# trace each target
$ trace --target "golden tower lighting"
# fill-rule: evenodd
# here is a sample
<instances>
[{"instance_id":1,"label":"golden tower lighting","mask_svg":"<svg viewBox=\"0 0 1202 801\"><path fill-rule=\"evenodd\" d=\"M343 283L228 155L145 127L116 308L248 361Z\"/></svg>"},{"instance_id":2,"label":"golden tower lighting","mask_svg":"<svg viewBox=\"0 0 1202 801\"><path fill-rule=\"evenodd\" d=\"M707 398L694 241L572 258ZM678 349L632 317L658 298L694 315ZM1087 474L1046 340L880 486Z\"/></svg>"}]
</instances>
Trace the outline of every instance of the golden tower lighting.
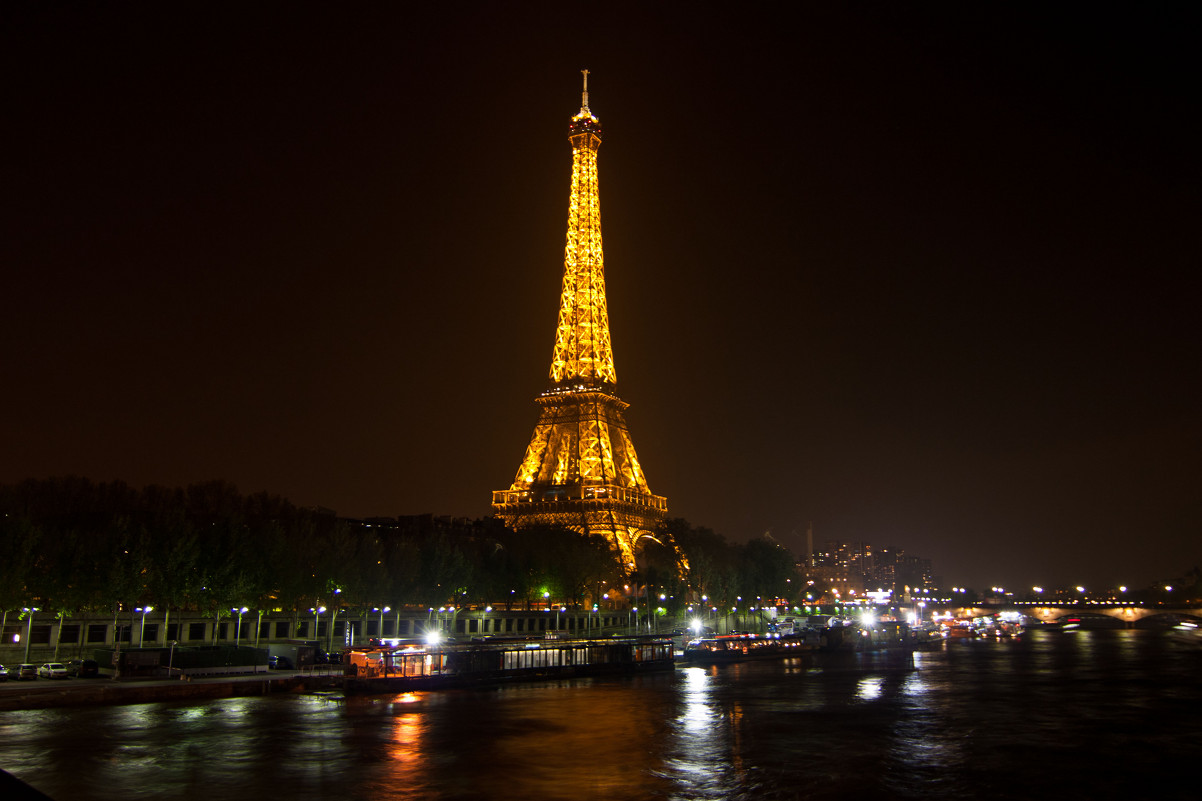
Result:
<instances>
[{"instance_id":1,"label":"golden tower lighting","mask_svg":"<svg viewBox=\"0 0 1202 801\"><path fill-rule=\"evenodd\" d=\"M562 290L550 372L550 386L536 399L540 415L516 476L509 489L493 491L492 509L509 527L522 528L539 525L560 525L585 534L603 535L617 550L624 565L633 569L638 540L654 536L655 527L667 514L666 498L651 493L631 439L624 415L627 405L615 394L616 377L608 321L599 205L597 155L601 140L601 125L588 106L587 74L585 69L582 107L569 123L573 160Z\"/></svg>"}]
</instances>

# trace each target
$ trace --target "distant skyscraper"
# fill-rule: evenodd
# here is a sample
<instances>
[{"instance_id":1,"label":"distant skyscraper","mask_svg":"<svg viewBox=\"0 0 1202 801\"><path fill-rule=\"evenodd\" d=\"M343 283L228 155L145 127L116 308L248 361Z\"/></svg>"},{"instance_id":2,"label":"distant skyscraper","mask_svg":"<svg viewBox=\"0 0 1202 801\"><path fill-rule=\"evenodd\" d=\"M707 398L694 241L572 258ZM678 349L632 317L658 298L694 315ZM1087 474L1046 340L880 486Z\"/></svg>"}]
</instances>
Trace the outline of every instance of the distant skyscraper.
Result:
<instances>
[{"instance_id":1,"label":"distant skyscraper","mask_svg":"<svg viewBox=\"0 0 1202 801\"><path fill-rule=\"evenodd\" d=\"M612 543L626 567L633 567L639 539L654 535L655 526L667 515L666 498L652 494L631 440L624 414L628 405L615 394L616 378L608 321L599 207L597 154L601 141L601 125L589 109L586 69L581 110L570 120L569 133L573 159L564 273L548 388L535 399L540 411L531 440L510 489L493 491L492 510L508 525L517 528L548 524L561 525L585 534L602 534Z\"/></svg>"}]
</instances>

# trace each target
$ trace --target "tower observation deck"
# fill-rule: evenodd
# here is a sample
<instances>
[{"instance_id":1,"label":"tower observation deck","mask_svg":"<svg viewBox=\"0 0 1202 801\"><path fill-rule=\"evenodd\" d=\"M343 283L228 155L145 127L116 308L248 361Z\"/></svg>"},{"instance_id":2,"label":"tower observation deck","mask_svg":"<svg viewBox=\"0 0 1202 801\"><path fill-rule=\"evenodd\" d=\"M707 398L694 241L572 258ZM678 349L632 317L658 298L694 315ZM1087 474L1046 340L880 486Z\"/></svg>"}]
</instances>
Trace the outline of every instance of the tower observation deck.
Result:
<instances>
[{"instance_id":1,"label":"tower observation deck","mask_svg":"<svg viewBox=\"0 0 1202 801\"><path fill-rule=\"evenodd\" d=\"M656 538L655 527L667 514L666 498L651 493L624 419L628 405L615 394L616 376L608 320L598 186L597 152L601 143L601 124L589 109L586 69L581 111L570 119L568 134L573 156L563 280L548 386L536 399L540 414L513 483L508 489L493 491L492 507L496 515L514 529L542 525L560 525L583 534L604 536L617 551L625 567L633 568L638 541L644 537Z\"/></svg>"}]
</instances>

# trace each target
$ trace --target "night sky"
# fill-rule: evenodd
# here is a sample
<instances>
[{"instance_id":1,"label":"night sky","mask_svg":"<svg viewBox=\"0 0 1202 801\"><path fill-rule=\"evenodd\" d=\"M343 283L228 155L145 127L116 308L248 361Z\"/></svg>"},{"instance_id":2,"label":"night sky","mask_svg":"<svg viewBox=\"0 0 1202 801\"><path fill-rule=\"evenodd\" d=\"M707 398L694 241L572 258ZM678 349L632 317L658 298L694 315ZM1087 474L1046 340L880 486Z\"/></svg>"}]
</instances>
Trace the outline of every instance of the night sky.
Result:
<instances>
[{"instance_id":1,"label":"night sky","mask_svg":"<svg viewBox=\"0 0 1202 801\"><path fill-rule=\"evenodd\" d=\"M652 491L667 496L671 513L739 542L766 532L798 550L809 521L817 539L861 540L929 557L947 585L1147 585L1202 564L1202 326L1199 322L1201 20L1190 4L1026 9L924 4L722 7L670 2L587 14L582 4L360 4L353 8L256 4L124 4L0 10L3 69L3 390L0 395L0 482L67 474L173 486L218 478L353 517L428 513L485 517L492 492L510 485L538 415L533 399L547 385L560 285L571 160L566 123L580 107L580 69L590 69L590 106L605 128L599 163L609 307L620 395Z\"/></svg>"}]
</instances>

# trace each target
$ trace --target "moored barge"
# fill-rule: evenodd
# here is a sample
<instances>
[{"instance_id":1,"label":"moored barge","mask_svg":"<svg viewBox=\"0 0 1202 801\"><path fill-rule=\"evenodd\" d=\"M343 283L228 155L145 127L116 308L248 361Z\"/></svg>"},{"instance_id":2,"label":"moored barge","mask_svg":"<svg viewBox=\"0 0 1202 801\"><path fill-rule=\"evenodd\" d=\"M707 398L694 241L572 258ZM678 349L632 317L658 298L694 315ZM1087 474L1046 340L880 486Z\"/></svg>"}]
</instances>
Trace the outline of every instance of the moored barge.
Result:
<instances>
[{"instance_id":1,"label":"moored barge","mask_svg":"<svg viewBox=\"0 0 1202 801\"><path fill-rule=\"evenodd\" d=\"M887 656L892 661L897 654L908 660L913 650L922 644L906 624L893 621L884 621L871 625L828 626L817 629L802 629L796 633L785 635L730 635L692 640L684 649L684 661L696 664L721 664L763 659L805 657L809 663L824 666L842 666L844 655L855 655L858 662L876 662L878 656Z\"/></svg>"},{"instance_id":2,"label":"moored barge","mask_svg":"<svg viewBox=\"0 0 1202 801\"><path fill-rule=\"evenodd\" d=\"M412 690L441 689L497 683L674 670L673 645L671 639L654 637L630 637L607 639L564 639L549 637L545 639L500 638L461 643L386 642L366 648L356 648L346 651L343 662L354 671L340 682L346 692L358 694L403 692Z\"/></svg>"},{"instance_id":3,"label":"moored barge","mask_svg":"<svg viewBox=\"0 0 1202 801\"><path fill-rule=\"evenodd\" d=\"M775 659L803 655L814 650L816 646L813 642L809 642L804 634L772 636L743 634L739 635L726 635L692 640L686 644L683 654L685 661L700 664L717 664L762 659Z\"/></svg>"}]
</instances>

